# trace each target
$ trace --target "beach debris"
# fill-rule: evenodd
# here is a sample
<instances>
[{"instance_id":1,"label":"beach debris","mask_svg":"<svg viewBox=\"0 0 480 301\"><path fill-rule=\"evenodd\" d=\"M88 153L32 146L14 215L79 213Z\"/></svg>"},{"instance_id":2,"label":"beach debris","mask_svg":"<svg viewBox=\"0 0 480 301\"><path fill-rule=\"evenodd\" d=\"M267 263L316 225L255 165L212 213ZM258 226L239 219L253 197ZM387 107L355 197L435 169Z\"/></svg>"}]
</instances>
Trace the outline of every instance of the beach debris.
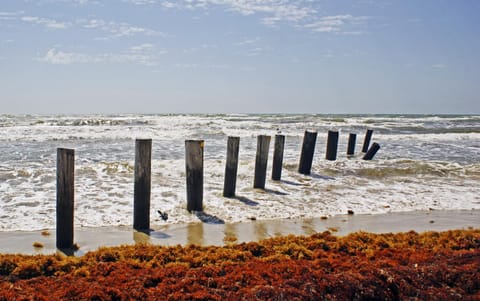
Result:
<instances>
[{"instance_id":1,"label":"beach debris","mask_svg":"<svg viewBox=\"0 0 480 301\"><path fill-rule=\"evenodd\" d=\"M430 220L429 223L433 224L435 221L434 220Z\"/></svg>"},{"instance_id":2,"label":"beach debris","mask_svg":"<svg viewBox=\"0 0 480 301\"><path fill-rule=\"evenodd\" d=\"M50 236L51 235L50 231L46 230L45 230L41 232L41 235L44 236Z\"/></svg>"},{"instance_id":3,"label":"beach debris","mask_svg":"<svg viewBox=\"0 0 480 301\"><path fill-rule=\"evenodd\" d=\"M249 217L250 220L255 221L256 221L256 217Z\"/></svg>"},{"instance_id":4,"label":"beach debris","mask_svg":"<svg viewBox=\"0 0 480 301\"><path fill-rule=\"evenodd\" d=\"M38 242L34 242L33 245L33 247L39 249L44 247L44 245L42 243Z\"/></svg>"},{"instance_id":5,"label":"beach debris","mask_svg":"<svg viewBox=\"0 0 480 301\"><path fill-rule=\"evenodd\" d=\"M160 211L161 210L157 210L157 212L160 216L162 219L162 220L167 221L168 219L168 213Z\"/></svg>"},{"instance_id":6,"label":"beach debris","mask_svg":"<svg viewBox=\"0 0 480 301\"><path fill-rule=\"evenodd\" d=\"M322 220L326 220L329 218L326 216L321 216L320 219Z\"/></svg>"},{"instance_id":7,"label":"beach debris","mask_svg":"<svg viewBox=\"0 0 480 301\"><path fill-rule=\"evenodd\" d=\"M348 215L354 215L354 211L349 209L348 212L347 210Z\"/></svg>"},{"instance_id":8,"label":"beach debris","mask_svg":"<svg viewBox=\"0 0 480 301\"><path fill-rule=\"evenodd\" d=\"M332 233L338 232L339 231L339 227L328 227L327 230Z\"/></svg>"},{"instance_id":9,"label":"beach debris","mask_svg":"<svg viewBox=\"0 0 480 301\"><path fill-rule=\"evenodd\" d=\"M236 242L238 241L236 240L238 240L236 236L232 235L226 235L224 238L224 243L228 244L232 244Z\"/></svg>"}]
</instances>

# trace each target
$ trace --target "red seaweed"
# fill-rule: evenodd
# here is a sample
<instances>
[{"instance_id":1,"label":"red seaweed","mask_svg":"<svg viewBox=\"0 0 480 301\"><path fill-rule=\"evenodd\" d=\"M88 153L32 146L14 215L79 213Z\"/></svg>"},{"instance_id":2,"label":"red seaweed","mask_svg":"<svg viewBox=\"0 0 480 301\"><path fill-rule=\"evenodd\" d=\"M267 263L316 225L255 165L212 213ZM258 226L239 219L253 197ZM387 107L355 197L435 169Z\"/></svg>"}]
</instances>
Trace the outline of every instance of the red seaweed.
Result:
<instances>
[{"instance_id":1,"label":"red seaweed","mask_svg":"<svg viewBox=\"0 0 480 301\"><path fill-rule=\"evenodd\" d=\"M480 300L480 230L458 230L454 231L418 233L414 232L391 234L354 233L344 237L336 237L328 232L320 233L308 237L288 236L254 242L220 247L180 246L168 247L143 245L102 248L78 258L55 255L0 255L0 300L239 300L398 300L405 299Z\"/></svg>"}]
</instances>

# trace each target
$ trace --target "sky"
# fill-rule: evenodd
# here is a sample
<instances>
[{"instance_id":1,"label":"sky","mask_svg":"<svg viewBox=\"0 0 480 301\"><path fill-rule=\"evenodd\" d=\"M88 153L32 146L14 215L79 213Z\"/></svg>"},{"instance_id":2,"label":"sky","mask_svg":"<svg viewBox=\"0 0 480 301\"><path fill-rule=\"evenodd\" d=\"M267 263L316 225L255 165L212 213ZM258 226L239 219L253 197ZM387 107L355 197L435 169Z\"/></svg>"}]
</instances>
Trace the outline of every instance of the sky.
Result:
<instances>
[{"instance_id":1,"label":"sky","mask_svg":"<svg viewBox=\"0 0 480 301\"><path fill-rule=\"evenodd\" d=\"M480 114L480 1L474 0L217 0L0 0L0 114L219 113L355 113Z\"/></svg>"}]
</instances>

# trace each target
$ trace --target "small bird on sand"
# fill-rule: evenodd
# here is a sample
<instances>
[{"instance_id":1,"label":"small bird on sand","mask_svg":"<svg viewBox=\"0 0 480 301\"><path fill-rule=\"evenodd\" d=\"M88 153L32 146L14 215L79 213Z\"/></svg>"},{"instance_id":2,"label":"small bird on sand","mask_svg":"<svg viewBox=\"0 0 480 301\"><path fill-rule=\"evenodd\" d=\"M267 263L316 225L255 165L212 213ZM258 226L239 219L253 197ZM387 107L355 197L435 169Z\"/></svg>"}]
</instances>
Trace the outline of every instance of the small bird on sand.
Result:
<instances>
[{"instance_id":1,"label":"small bird on sand","mask_svg":"<svg viewBox=\"0 0 480 301\"><path fill-rule=\"evenodd\" d=\"M157 210L158 213L164 221L167 221L168 219L168 213L164 212L162 212L159 210Z\"/></svg>"}]
</instances>

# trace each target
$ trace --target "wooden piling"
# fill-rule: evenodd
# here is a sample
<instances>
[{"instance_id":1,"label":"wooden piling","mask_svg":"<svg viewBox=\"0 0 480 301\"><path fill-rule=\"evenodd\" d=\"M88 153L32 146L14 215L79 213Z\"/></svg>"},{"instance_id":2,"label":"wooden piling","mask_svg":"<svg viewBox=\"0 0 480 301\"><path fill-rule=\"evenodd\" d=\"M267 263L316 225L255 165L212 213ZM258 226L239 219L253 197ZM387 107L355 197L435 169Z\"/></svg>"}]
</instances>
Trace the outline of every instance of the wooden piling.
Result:
<instances>
[{"instance_id":1,"label":"wooden piling","mask_svg":"<svg viewBox=\"0 0 480 301\"><path fill-rule=\"evenodd\" d=\"M203 211L203 176L204 140L185 140L186 169L187 203L187 209L189 212L196 211Z\"/></svg>"},{"instance_id":2,"label":"wooden piling","mask_svg":"<svg viewBox=\"0 0 480 301\"><path fill-rule=\"evenodd\" d=\"M257 149L255 166L254 183L253 187L258 188L265 189L266 175L269 148L271 137L263 135L259 135L257 138Z\"/></svg>"},{"instance_id":3,"label":"wooden piling","mask_svg":"<svg viewBox=\"0 0 480 301\"><path fill-rule=\"evenodd\" d=\"M239 148L240 137L228 137L227 144L226 164L225 171L225 175L223 195L225 197L231 197L235 196L236 184L238 164Z\"/></svg>"},{"instance_id":4,"label":"wooden piling","mask_svg":"<svg viewBox=\"0 0 480 301\"><path fill-rule=\"evenodd\" d=\"M366 160L372 160L375 155L380 148L380 145L377 143L373 143L372 145L364 156L363 159Z\"/></svg>"},{"instance_id":5,"label":"wooden piling","mask_svg":"<svg viewBox=\"0 0 480 301\"><path fill-rule=\"evenodd\" d=\"M150 230L150 208L151 186L151 163L152 139L137 139L135 143L135 163L134 186L134 203L133 226L135 230Z\"/></svg>"},{"instance_id":6,"label":"wooden piling","mask_svg":"<svg viewBox=\"0 0 480 301\"><path fill-rule=\"evenodd\" d=\"M365 136L364 143L362 148L362 152L365 153L368 151L372 135L373 134L373 130L368 129Z\"/></svg>"},{"instance_id":7,"label":"wooden piling","mask_svg":"<svg viewBox=\"0 0 480 301\"><path fill-rule=\"evenodd\" d=\"M72 249L74 244L74 163L75 151L72 149L57 148L57 169L56 214L56 247L59 249Z\"/></svg>"},{"instance_id":8,"label":"wooden piling","mask_svg":"<svg viewBox=\"0 0 480 301\"><path fill-rule=\"evenodd\" d=\"M326 159L331 161L335 161L337 156L338 142L339 135L338 131L328 131L327 145L326 152Z\"/></svg>"},{"instance_id":9,"label":"wooden piling","mask_svg":"<svg viewBox=\"0 0 480 301\"><path fill-rule=\"evenodd\" d=\"M273 157L272 176L272 180L279 181L281 180L282 167L285 141L285 136L283 135L275 135L274 153Z\"/></svg>"},{"instance_id":10,"label":"wooden piling","mask_svg":"<svg viewBox=\"0 0 480 301\"><path fill-rule=\"evenodd\" d=\"M350 133L349 136L347 151L347 156L351 156L354 155L355 151L356 138L356 134L352 133Z\"/></svg>"},{"instance_id":11,"label":"wooden piling","mask_svg":"<svg viewBox=\"0 0 480 301\"><path fill-rule=\"evenodd\" d=\"M299 166L299 173L307 175L311 174L311 170L314 153L316 143L317 133L318 132L311 132L307 130L308 131L305 131L303 142L301 154Z\"/></svg>"}]
</instances>

